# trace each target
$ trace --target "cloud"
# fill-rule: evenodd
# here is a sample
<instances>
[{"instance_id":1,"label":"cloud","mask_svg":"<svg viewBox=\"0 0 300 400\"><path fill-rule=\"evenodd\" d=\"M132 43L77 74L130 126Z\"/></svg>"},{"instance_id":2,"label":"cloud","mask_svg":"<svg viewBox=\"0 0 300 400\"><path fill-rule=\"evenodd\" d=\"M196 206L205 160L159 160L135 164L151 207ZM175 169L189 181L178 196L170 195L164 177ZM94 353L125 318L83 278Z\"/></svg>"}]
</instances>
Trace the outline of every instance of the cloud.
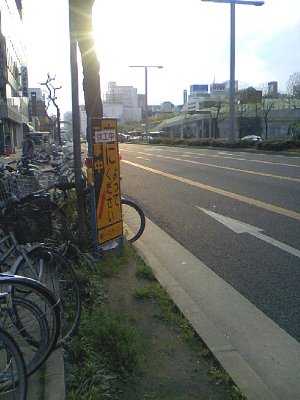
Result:
<instances>
[{"instance_id":1,"label":"cloud","mask_svg":"<svg viewBox=\"0 0 300 400\"><path fill-rule=\"evenodd\" d=\"M260 45L257 50L257 55L263 63L262 68L264 72L262 74L265 78L265 80L275 80L279 82L279 91L285 91L286 87L286 83L290 75L295 72L300 72L300 54L299 50L300 32L300 22L280 30L276 34L264 41L261 41Z\"/></svg>"}]
</instances>

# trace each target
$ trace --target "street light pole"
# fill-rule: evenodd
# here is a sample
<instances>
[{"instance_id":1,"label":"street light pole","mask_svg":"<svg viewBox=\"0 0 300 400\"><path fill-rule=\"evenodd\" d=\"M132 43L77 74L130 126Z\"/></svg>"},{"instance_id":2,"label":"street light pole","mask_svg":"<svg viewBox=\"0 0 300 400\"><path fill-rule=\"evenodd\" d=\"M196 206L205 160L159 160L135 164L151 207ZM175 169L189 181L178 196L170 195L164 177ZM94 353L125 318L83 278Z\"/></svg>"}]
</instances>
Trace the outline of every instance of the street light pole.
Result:
<instances>
[{"instance_id":1,"label":"street light pole","mask_svg":"<svg viewBox=\"0 0 300 400\"><path fill-rule=\"evenodd\" d=\"M235 138L235 3L231 3L230 6L230 91L229 96L230 100L229 101L229 140L233 141Z\"/></svg>"},{"instance_id":2,"label":"street light pole","mask_svg":"<svg viewBox=\"0 0 300 400\"><path fill-rule=\"evenodd\" d=\"M264 1L260 1L250 0L251 1L243 0L201 0L203 1L221 3L230 3L230 81L229 104L229 139L234 141L235 137L235 4L247 5L262 6L264 3Z\"/></svg>"},{"instance_id":3,"label":"street light pole","mask_svg":"<svg viewBox=\"0 0 300 400\"><path fill-rule=\"evenodd\" d=\"M149 130L148 117L148 68L159 68L159 69L163 68L163 66L151 65L133 65L128 67L133 68L144 68L145 74L145 100L144 104L145 116L145 130L146 138L148 139Z\"/></svg>"},{"instance_id":4,"label":"street light pole","mask_svg":"<svg viewBox=\"0 0 300 400\"><path fill-rule=\"evenodd\" d=\"M145 66L145 126L146 140L148 140L148 131L149 133L148 124L148 68L149 67Z\"/></svg>"}]
</instances>

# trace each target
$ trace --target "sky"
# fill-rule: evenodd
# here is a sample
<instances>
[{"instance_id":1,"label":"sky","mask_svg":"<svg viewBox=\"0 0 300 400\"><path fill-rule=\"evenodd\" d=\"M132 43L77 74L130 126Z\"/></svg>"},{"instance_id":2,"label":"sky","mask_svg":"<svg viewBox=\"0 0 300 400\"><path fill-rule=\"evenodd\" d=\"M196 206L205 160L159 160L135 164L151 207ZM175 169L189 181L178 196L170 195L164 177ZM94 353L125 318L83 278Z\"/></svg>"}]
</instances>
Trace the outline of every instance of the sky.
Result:
<instances>
[{"instance_id":1,"label":"sky","mask_svg":"<svg viewBox=\"0 0 300 400\"><path fill-rule=\"evenodd\" d=\"M129 65L163 65L162 69L148 68L148 104L160 104L165 101L170 101L176 105L183 104L183 90L190 91L190 85L220 83L229 80L230 72L230 5L198 0L95 0L93 19L96 48L100 64L100 81L102 95L106 93L109 81L114 81L121 86L134 86L141 94L145 92L144 68L130 68ZM252 86L260 88L270 81L278 81L279 91L284 92L290 75L300 71L300 0L265 0L265 4L260 7L245 5L235 5L235 22L236 39L235 48L235 77L243 87ZM54 87L63 87L57 91L57 100L62 112L71 111L71 92L68 0L23 0L25 35L27 43L27 61L30 87L39 87L39 83L46 82L48 72L55 79ZM80 57L78 61L80 91L79 95L80 103L84 105Z\"/></svg>"}]
</instances>

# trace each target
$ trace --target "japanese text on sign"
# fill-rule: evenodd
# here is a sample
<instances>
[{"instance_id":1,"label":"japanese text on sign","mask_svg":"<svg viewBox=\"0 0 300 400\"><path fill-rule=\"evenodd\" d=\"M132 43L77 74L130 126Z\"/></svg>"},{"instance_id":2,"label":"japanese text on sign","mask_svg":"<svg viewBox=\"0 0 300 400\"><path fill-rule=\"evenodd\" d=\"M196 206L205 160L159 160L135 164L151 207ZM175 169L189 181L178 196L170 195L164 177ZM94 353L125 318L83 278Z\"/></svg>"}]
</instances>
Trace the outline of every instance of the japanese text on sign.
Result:
<instances>
[{"instance_id":1,"label":"japanese text on sign","mask_svg":"<svg viewBox=\"0 0 300 400\"><path fill-rule=\"evenodd\" d=\"M102 245L123 235L123 231L120 182L120 169L118 151L118 145L116 131L116 120L110 119L95 119L92 124L93 136L92 150L93 154L93 165L96 211L96 216L98 243Z\"/></svg>"},{"instance_id":2,"label":"japanese text on sign","mask_svg":"<svg viewBox=\"0 0 300 400\"><path fill-rule=\"evenodd\" d=\"M94 136L95 134L95 143L101 143L112 142L116 140L116 135L114 130L111 129L107 130L95 131Z\"/></svg>"}]
</instances>

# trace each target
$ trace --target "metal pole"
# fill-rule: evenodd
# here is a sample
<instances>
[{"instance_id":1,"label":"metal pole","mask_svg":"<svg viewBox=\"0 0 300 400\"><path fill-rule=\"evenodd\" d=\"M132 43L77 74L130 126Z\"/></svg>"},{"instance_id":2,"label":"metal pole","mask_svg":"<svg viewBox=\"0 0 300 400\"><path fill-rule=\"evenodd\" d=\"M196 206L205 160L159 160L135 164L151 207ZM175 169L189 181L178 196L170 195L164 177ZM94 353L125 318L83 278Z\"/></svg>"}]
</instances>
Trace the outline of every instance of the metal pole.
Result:
<instances>
[{"instance_id":1,"label":"metal pole","mask_svg":"<svg viewBox=\"0 0 300 400\"><path fill-rule=\"evenodd\" d=\"M229 116L229 139L232 140L236 139L235 122L235 4L247 5L262 6L264 3L264 1L251 0L247 1L241 0L201 0L203 1L221 3L230 3L230 83Z\"/></svg>"},{"instance_id":2,"label":"metal pole","mask_svg":"<svg viewBox=\"0 0 300 400\"><path fill-rule=\"evenodd\" d=\"M230 6L230 90L229 113L229 140L236 140L235 129L235 3L231 3Z\"/></svg>"},{"instance_id":3,"label":"metal pole","mask_svg":"<svg viewBox=\"0 0 300 400\"><path fill-rule=\"evenodd\" d=\"M148 139L148 85L147 70L147 66L145 66L145 127L146 139Z\"/></svg>"},{"instance_id":4,"label":"metal pole","mask_svg":"<svg viewBox=\"0 0 300 400\"><path fill-rule=\"evenodd\" d=\"M85 236L86 230L84 212L84 204L82 187L81 176L81 155L80 132L79 106L78 85L78 76L77 53L77 42L76 33L74 32L73 17L70 2L69 3L69 15L70 37L70 57L71 75L72 97L72 114L73 136L74 161L77 202L78 222L79 240L81 245L84 245L86 238Z\"/></svg>"},{"instance_id":5,"label":"metal pole","mask_svg":"<svg viewBox=\"0 0 300 400\"><path fill-rule=\"evenodd\" d=\"M130 68L144 68L145 72L145 100L144 104L145 112L145 133L147 136L148 139L149 128L148 117L148 83L147 72L148 68L163 68L163 66L155 65L131 65Z\"/></svg>"}]
</instances>

